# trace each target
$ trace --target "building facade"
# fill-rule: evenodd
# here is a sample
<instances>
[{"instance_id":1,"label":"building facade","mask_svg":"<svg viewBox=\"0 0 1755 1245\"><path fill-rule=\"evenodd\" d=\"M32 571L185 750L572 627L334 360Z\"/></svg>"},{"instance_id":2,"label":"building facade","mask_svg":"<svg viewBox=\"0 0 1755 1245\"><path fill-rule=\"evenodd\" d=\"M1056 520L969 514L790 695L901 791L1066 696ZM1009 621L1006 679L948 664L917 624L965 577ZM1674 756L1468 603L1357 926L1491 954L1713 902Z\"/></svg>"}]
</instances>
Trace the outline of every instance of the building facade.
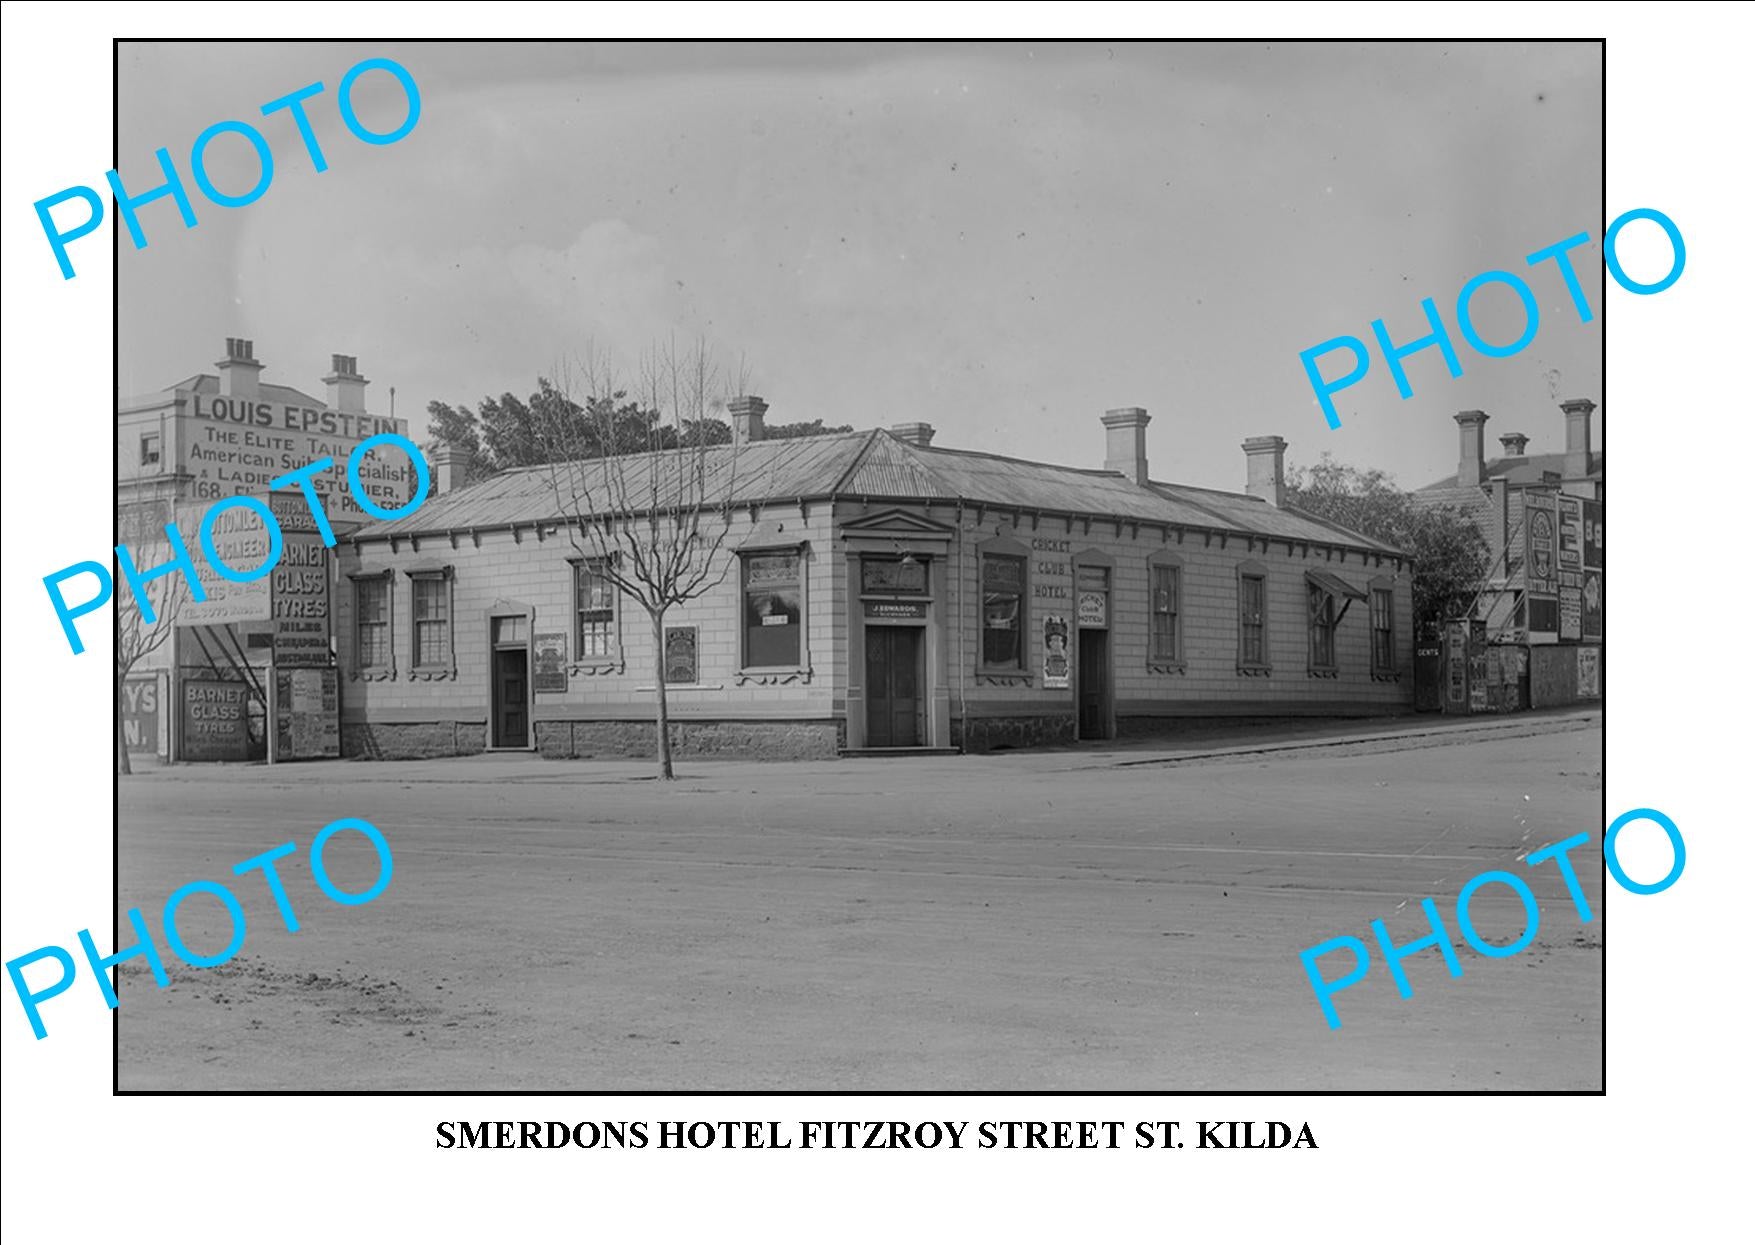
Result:
<instances>
[{"instance_id":1,"label":"building facade","mask_svg":"<svg viewBox=\"0 0 1755 1245\"><path fill-rule=\"evenodd\" d=\"M1603 696L1605 612L1605 455L1593 449L1592 420L1596 405L1582 398L1562 401L1565 451L1530 454L1530 437L1516 431L1499 436L1502 454L1489 459L1485 452L1486 412L1466 410L1454 416L1459 429L1459 471L1416 492L1418 501L1455 507L1474 519L1488 545L1489 568L1471 617L1450 622L1442 638L1442 707L1451 712L1503 711L1597 700Z\"/></svg>"},{"instance_id":2,"label":"building facade","mask_svg":"<svg viewBox=\"0 0 1755 1245\"><path fill-rule=\"evenodd\" d=\"M754 397L733 401L734 445L704 450L716 551L705 592L653 621L604 575L603 550L581 527L605 518L561 501L579 491L557 486L557 468L527 468L460 483L443 448L435 461L436 494L409 518L363 526L339 544L335 618L343 754L391 758L527 748L555 757L651 753L655 695L662 680L679 753L814 757L864 750L985 749L1124 737L1188 717L1389 714L1412 708L1411 568L1402 552L1284 506L1284 440L1260 437L1244 443L1248 489L1238 494L1152 481L1146 467L1146 411L1128 407L1103 416L1106 469L1086 470L934 446L928 424L783 441L762 439L766 403ZM661 454L565 467L594 473L599 496L614 471L650 483L669 469ZM660 492L630 492L660 499L640 522L674 523Z\"/></svg>"},{"instance_id":3,"label":"building facade","mask_svg":"<svg viewBox=\"0 0 1755 1245\"><path fill-rule=\"evenodd\" d=\"M274 705L282 756L329 755L339 752L339 693L331 613L337 569L298 490L270 491L271 481L326 458L331 464L312 480L334 533L345 537L370 519L355 494L386 510L399 507L413 495L413 472L405 457L392 449L368 448L357 463L355 485L347 484L348 461L363 441L383 433L407 434L407 422L367 410L367 381L351 356L333 355L322 399L288 386L266 383L252 341L232 338L214 372L196 374L156 392L117 402L117 506L121 538L143 569L169 560L163 527L175 522L201 569L205 601L183 593L169 612L167 635L130 669L120 695L124 745L133 753L177 760L255 760L267 755L269 708ZM272 574L246 586L225 580L206 569L196 537L205 511L219 501L242 494L267 497L282 533L282 556ZM245 511L223 514L214 527L214 546L234 569L259 565L266 550L263 524ZM141 628L139 617L128 615L123 626Z\"/></svg>"}]
</instances>

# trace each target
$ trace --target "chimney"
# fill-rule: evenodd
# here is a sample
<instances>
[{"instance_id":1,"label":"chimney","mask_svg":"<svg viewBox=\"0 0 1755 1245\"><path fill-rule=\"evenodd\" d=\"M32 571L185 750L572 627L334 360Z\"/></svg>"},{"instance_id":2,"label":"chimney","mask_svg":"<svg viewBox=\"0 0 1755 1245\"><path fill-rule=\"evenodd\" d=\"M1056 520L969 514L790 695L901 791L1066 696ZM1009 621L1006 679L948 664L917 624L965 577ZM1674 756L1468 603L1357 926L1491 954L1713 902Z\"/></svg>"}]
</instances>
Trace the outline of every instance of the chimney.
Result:
<instances>
[{"instance_id":1,"label":"chimney","mask_svg":"<svg viewBox=\"0 0 1755 1245\"><path fill-rule=\"evenodd\" d=\"M1145 443L1145 430L1151 418L1144 408L1130 407L1109 410L1101 419L1106 431L1106 470L1117 472L1143 486L1148 482L1148 468Z\"/></svg>"},{"instance_id":2,"label":"chimney","mask_svg":"<svg viewBox=\"0 0 1755 1245\"><path fill-rule=\"evenodd\" d=\"M1566 419L1566 446L1563 467L1565 477L1569 479L1582 479L1588 477L1590 470L1591 448L1591 416L1596 408L1594 403L1586 399L1572 399L1560 403Z\"/></svg>"},{"instance_id":3,"label":"chimney","mask_svg":"<svg viewBox=\"0 0 1755 1245\"><path fill-rule=\"evenodd\" d=\"M434 495L446 495L468 483L466 469L462 454L458 447L448 442L440 442L429 452L433 469L432 482Z\"/></svg>"},{"instance_id":4,"label":"chimney","mask_svg":"<svg viewBox=\"0 0 1755 1245\"><path fill-rule=\"evenodd\" d=\"M358 374L357 357L333 354L331 373L323 379L327 387L327 402L329 407L344 414L361 415L366 414L365 399L365 387L370 382Z\"/></svg>"},{"instance_id":5,"label":"chimney","mask_svg":"<svg viewBox=\"0 0 1755 1245\"><path fill-rule=\"evenodd\" d=\"M253 401L259 399L259 374L264 366L253 358L253 341L237 338L226 338L226 358L215 364L220 373L223 396Z\"/></svg>"},{"instance_id":6,"label":"chimney","mask_svg":"<svg viewBox=\"0 0 1755 1245\"><path fill-rule=\"evenodd\" d=\"M759 396L745 395L732 398L727 405L732 418L733 445L739 445L764 440L764 416L769 405Z\"/></svg>"},{"instance_id":7,"label":"chimney","mask_svg":"<svg viewBox=\"0 0 1755 1245\"><path fill-rule=\"evenodd\" d=\"M1529 439L1526 435L1519 433L1511 433L1500 436L1500 440L1505 458L1520 458L1526 456L1526 449Z\"/></svg>"},{"instance_id":8,"label":"chimney","mask_svg":"<svg viewBox=\"0 0 1755 1245\"><path fill-rule=\"evenodd\" d=\"M1247 459L1247 481L1246 492L1251 496L1259 498L1278 508L1285 505L1284 455L1288 443L1278 435L1248 438L1241 444Z\"/></svg>"},{"instance_id":9,"label":"chimney","mask_svg":"<svg viewBox=\"0 0 1755 1245\"><path fill-rule=\"evenodd\" d=\"M1460 452L1457 479L1458 486L1479 486L1485 479L1484 442L1484 425L1490 416L1479 410L1461 411L1454 417L1459 427L1460 437Z\"/></svg>"},{"instance_id":10,"label":"chimney","mask_svg":"<svg viewBox=\"0 0 1755 1245\"><path fill-rule=\"evenodd\" d=\"M914 422L892 425L889 430L894 437L908 444L920 447L929 447L936 432L932 425L922 422Z\"/></svg>"}]
</instances>

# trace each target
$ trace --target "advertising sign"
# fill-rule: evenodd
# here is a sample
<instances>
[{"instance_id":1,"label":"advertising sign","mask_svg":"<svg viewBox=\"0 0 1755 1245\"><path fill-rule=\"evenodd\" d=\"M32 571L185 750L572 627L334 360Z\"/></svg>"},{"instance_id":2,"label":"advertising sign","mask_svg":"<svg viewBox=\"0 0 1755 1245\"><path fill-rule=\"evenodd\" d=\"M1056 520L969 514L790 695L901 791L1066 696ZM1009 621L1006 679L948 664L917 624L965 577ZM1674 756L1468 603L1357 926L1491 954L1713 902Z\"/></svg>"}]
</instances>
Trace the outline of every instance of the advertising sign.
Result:
<instances>
[{"instance_id":1,"label":"advertising sign","mask_svg":"<svg viewBox=\"0 0 1755 1245\"><path fill-rule=\"evenodd\" d=\"M121 707L124 744L129 752L156 754L160 749L159 743L160 681L157 674L143 676L132 676L125 680Z\"/></svg>"},{"instance_id":2,"label":"advertising sign","mask_svg":"<svg viewBox=\"0 0 1755 1245\"><path fill-rule=\"evenodd\" d=\"M1595 698L1601 696L1601 669L1600 662L1601 650L1591 646L1582 646L1577 649L1577 676L1578 696L1583 697Z\"/></svg>"},{"instance_id":3,"label":"advertising sign","mask_svg":"<svg viewBox=\"0 0 1755 1245\"><path fill-rule=\"evenodd\" d=\"M533 689L537 692L564 692L568 689L567 656L567 635L563 632L535 633L533 637Z\"/></svg>"},{"instance_id":4,"label":"advertising sign","mask_svg":"<svg viewBox=\"0 0 1755 1245\"><path fill-rule=\"evenodd\" d=\"M1581 594L1581 639L1587 642L1601 641L1603 637L1604 615L1604 577L1601 571L1591 570L1584 573Z\"/></svg>"},{"instance_id":5,"label":"advertising sign","mask_svg":"<svg viewBox=\"0 0 1755 1245\"><path fill-rule=\"evenodd\" d=\"M1558 563L1562 571L1577 571L1582 566L1583 542L1582 499L1562 494L1558 499Z\"/></svg>"},{"instance_id":6,"label":"advertising sign","mask_svg":"<svg viewBox=\"0 0 1755 1245\"><path fill-rule=\"evenodd\" d=\"M1563 642L1576 642L1582 638L1582 622L1583 608L1581 587L1562 586L1559 595L1558 624L1558 637Z\"/></svg>"},{"instance_id":7,"label":"advertising sign","mask_svg":"<svg viewBox=\"0 0 1755 1245\"><path fill-rule=\"evenodd\" d=\"M270 575L245 583L226 580L213 571L197 548L190 549L205 593L205 601L184 598L176 617L179 624L215 626L239 622L269 621L273 616ZM250 571L266 562L271 543L269 532L259 516L240 507L218 514L212 528L214 549L220 560L235 571ZM201 525L201 512L187 507L179 517L178 527L192 543ZM169 549L160 545L152 565L169 560ZM148 564L145 551L137 559L143 570Z\"/></svg>"},{"instance_id":8,"label":"advertising sign","mask_svg":"<svg viewBox=\"0 0 1755 1245\"><path fill-rule=\"evenodd\" d=\"M1043 623L1044 652L1043 687L1053 689L1066 689L1070 684L1069 631L1066 617L1058 615L1044 616Z\"/></svg>"},{"instance_id":9,"label":"advertising sign","mask_svg":"<svg viewBox=\"0 0 1755 1245\"><path fill-rule=\"evenodd\" d=\"M1556 556L1556 535L1557 521L1554 496L1526 491L1524 502L1525 558L1526 587L1532 596L1539 594L1553 595L1558 587ZM1532 617L1531 631L1539 630Z\"/></svg>"},{"instance_id":10,"label":"advertising sign","mask_svg":"<svg viewBox=\"0 0 1755 1245\"><path fill-rule=\"evenodd\" d=\"M338 674L333 668L320 669L286 669L276 671L277 761L338 757L340 753L338 706Z\"/></svg>"},{"instance_id":11,"label":"advertising sign","mask_svg":"<svg viewBox=\"0 0 1755 1245\"><path fill-rule=\"evenodd\" d=\"M1586 499L1582 501L1583 551L1583 566L1587 569L1604 569L1604 503Z\"/></svg>"},{"instance_id":12,"label":"advertising sign","mask_svg":"<svg viewBox=\"0 0 1755 1245\"><path fill-rule=\"evenodd\" d=\"M1108 596L1107 592L1081 591L1078 596L1077 611L1077 619L1079 627L1098 628L1107 627L1107 604Z\"/></svg>"},{"instance_id":13,"label":"advertising sign","mask_svg":"<svg viewBox=\"0 0 1755 1245\"><path fill-rule=\"evenodd\" d=\"M252 759L253 751L249 734L249 686L243 682L212 679L184 678L182 685L182 759L190 761L223 761Z\"/></svg>"},{"instance_id":14,"label":"advertising sign","mask_svg":"<svg viewBox=\"0 0 1755 1245\"><path fill-rule=\"evenodd\" d=\"M361 441L385 431L407 435L407 421L266 401L254 401L180 390L177 418L185 424L173 443L183 447L180 468L192 478L189 496L203 503L238 494L267 494L274 479L327 456L333 465L312 479L332 523L361 524L371 520L348 488L345 472L349 456ZM405 454L387 445L366 451L359 468L360 491L382 508L398 508L412 496L413 472Z\"/></svg>"},{"instance_id":15,"label":"advertising sign","mask_svg":"<svg viewBox=\"0 0 1755 1245\"><path fill-rule=\"evenodd\" d=\"M697 627L665 627L664 671L666 683L698 683L697 638Z\"/></svg>"}]
</instances>

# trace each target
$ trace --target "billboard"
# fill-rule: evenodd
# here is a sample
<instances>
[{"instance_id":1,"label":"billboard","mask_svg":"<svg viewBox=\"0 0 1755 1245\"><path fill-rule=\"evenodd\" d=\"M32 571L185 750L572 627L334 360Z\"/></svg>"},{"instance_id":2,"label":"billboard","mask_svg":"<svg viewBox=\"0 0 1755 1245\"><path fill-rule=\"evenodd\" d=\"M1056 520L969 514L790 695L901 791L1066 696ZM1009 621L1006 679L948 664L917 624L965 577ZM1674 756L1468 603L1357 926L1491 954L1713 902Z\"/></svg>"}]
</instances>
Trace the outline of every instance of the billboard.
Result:
<instances>
[{"instance_id":1,"label":"billboard","mask_svg":"<svg viewBox=\"0 0 1755 1245\"><path fill-rule=\"evenodd\" d=\"M190 476L189 497L202 504L239 494L265 495L276 478L327 456L333 464L312 480L332 523L357 525L372 521L347 488L346 470L349 457L361 441L387 431L407 435L407 420L264 401L245 400L184 390L178 392L178 469ZM414 474L406 455L392 446L367 450L359 469L360 491L378 507L393 509L405 504L413 494Z\"/></svg>"}]
</instances>

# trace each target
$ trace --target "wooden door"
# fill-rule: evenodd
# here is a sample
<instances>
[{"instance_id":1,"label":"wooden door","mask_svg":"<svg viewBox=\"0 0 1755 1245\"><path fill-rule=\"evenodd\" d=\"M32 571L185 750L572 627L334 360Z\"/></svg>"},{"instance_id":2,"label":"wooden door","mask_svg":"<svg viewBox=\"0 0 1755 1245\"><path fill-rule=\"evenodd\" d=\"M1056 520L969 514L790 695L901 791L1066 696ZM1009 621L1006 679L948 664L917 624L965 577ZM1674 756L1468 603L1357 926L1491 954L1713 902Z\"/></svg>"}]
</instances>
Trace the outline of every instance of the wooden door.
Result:
<instances>
[{"instance_id":1,"label":"wooden door","mask_svg":"<svg viewBox=\"0 0 1755 1245\"><path fill-rule=\"evenodd\" d=\"M495 650L494 657L494 743L497 747L515 748L528 746L528 656L526 648Z\"/></svg>"},{"instance_id":2,"label":"wooden door","mask_svg":"<svg viewBox=\"0 0 1755 1245\"><path fill-rule=\"evenodd\" d=\"M866 642L867 747L916 747L921 745L921 629L906 627L866 627Z\"/></svg>"},{"instance_id":3,"label":"wooden door","mask_svg":"<svg viewBox=\"0 0 1755 1245\"><path fill-rule=\"evenodd\" d=\"M1082 628L1079 632L1078 677L1079 711L1079 738L1085 740L1108 738L1109 698L1107 647L1108 631Z\"/></svg>"}]
</instances>

